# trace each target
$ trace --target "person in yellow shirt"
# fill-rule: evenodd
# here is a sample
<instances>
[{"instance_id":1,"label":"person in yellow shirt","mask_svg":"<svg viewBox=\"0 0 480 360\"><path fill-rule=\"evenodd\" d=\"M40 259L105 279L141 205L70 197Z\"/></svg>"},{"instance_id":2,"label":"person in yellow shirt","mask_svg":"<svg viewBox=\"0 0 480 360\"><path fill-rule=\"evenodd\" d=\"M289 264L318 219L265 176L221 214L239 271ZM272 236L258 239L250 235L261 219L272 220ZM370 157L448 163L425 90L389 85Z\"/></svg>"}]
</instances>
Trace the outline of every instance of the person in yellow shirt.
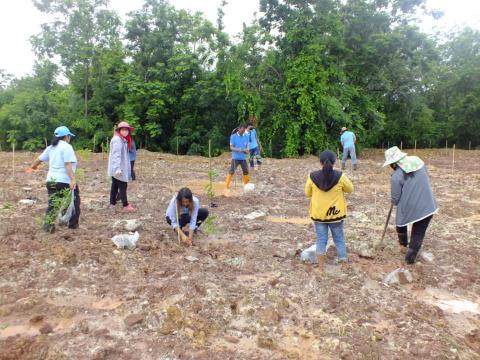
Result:
<instances>
[{"instance_id":1,"label":"person in yellow shirt","mask_svg":"<svg viewBox=\"0 0 480 360\"><path fill-rule=\"evenodd\" d=\"M328 229L330 229L336 249L338 258L340 262L347 262L347 254L344 236L343 221L347 213L347 208L345 194L353 192L353 185L346 175L339 171L333 169L336 160L336 156L331 150L326 150L320 154L320 161L322 169L311 173L308 178L305 187L305 194L310 200L309 215L314 222L317 238L316 249L319 273L323 271L324 261L328 239Z\"/></svg>"}]
</instances>

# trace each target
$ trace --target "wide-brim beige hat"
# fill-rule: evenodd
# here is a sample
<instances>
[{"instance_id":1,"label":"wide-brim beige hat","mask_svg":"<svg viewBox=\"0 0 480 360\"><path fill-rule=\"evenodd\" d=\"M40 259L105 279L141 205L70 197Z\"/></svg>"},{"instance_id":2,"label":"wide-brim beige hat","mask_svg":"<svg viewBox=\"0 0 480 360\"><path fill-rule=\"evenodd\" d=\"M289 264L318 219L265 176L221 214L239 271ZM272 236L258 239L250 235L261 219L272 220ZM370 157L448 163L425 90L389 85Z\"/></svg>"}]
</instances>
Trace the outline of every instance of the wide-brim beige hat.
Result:
<instances>
[{"instance_id":1,"label":"wide-brim beige hat","mask_svg":"<svg viewBox=\"0 0 480 360\"><path fill-rule=\"evenodd\" d=\"M390 165L399 161L407 156L407 153L402 152L397 146L395 146L390 148L385 151L385 161L383 165L383 167Z\"/></svg>"}]
</instances>

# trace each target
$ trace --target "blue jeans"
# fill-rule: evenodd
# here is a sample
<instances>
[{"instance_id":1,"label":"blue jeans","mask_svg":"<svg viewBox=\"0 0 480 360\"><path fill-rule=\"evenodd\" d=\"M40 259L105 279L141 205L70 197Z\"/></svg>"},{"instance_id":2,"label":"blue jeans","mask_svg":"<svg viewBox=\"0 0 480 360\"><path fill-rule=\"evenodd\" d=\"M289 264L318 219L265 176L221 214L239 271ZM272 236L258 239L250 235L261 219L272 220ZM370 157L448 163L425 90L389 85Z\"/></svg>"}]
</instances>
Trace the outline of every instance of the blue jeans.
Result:
<instances>
[{"instance_id":1,"label":"blue jeans","mask_svg":"<svg viewBox=\"0 0 480 360\"><path fill-rule=\"evenodd\" d=\"M258 146L256 148L252 149L250 149L250 167L253 168L254 166L254 158L256 158L257 166L259 166L263 163L261 163L261 159L260 150Z\"/></svg>"},{"instance_id":2,"label":"blue jeans","mask_svg":"<svg viewBox=\"0 0 480 360\"><path fill-rule=\"evenodd\" d=\"M326 252L326 248L328 240L328 229L330 228L336 249L338 259L342 261L347 261L347 254L344 236L343 221L339 221L341 222L330 223L314 222L317 237L316 246L316 251L317 255L324 255Z\"/></svg>"},{"instance_id":3,"label":"blue jeans","mask_svg":"<svg viewBox=\"0 0 480 360\"><path fill-rule=\"evenodd\" d=\"M343 149L342 163L342 167L345 167L346 162L348 157L349 154L352 161L352 164L357 164L357 160L356 155L355 146L351 147L347 147Z\"/></svg>"}]
</instances>

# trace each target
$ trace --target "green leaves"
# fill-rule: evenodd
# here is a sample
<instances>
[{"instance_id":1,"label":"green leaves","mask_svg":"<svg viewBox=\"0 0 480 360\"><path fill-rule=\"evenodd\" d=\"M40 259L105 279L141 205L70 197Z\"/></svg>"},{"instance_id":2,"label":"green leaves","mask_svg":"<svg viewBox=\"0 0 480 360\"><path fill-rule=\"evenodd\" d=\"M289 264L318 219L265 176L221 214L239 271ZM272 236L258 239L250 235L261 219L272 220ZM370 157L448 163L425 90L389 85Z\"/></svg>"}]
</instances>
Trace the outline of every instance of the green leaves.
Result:
<instances>
[{"instance_id":1,"label":"green leaves","mask_svg":"<svg viewBox=\"0 0 480 360\"><path fill-rule=\"evenodd\" d=\"M7 147L14 142L18 148L34 150L44 145L56 126L67 125L77 134L73 146L91 149L94 134L98 151L111 135L115 123L125 119L135 127L135 137L139 147L172 152L181 154L204 155L208 154L208 140L212 139L212 153L217 155L227 150L230 133L239 123L255 118L260 140L269 156L300 156L339 146L339 131L344 125L353 130L364 147L401 143L412 147L413 143L438 145L446 140L463 147L480 144L479 111L480 85L480 34L470 29L444 37L451 40L441 45L414 26L413 18L425 0L260 0L261 18L245 25L241 34L235 40L223 32L224 0L220 6L215 26L199 14L177 9L164 0L146 0L142 8L129 14L123 28L118 16L107 7L108 0L37 0L33 3L42 12L53 15L56 20L43 25L40 33L32 38L32 44L39 59L31 76L17 80L0 70L0 146ZM68 84L59 84L56 77L61 74L67 78ZM58 59L58 64L50 63L49 58Z\"/></svg>"}]
</instances>

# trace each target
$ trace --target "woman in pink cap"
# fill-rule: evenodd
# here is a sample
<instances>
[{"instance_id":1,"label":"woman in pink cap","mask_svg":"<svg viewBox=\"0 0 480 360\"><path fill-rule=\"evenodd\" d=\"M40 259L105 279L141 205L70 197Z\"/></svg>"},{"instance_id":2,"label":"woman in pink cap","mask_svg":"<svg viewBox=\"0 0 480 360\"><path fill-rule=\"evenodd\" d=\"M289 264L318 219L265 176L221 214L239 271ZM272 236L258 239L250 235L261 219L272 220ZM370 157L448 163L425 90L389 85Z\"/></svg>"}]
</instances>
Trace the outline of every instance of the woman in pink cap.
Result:
<instances>
[{"instance_id":1,"label":"woman in pink cap","mask_svg":"<svg viewBox=\"0 0 480 360\"><path fill-rule=\"evenodd\" d=\"M132 148L132 139L131 135L133 128L125 121L119 123L115 129L114 134L110 143L110 148L108 168L108 174L112 179L110 198L110 203L109 207L113 209L115 208L118 194L122 202L124 211L132 212L136 210L132 205L128 203L127 194L127 187L130 176L131 168L129 152Z\"/></svg>"}]
</instances>

